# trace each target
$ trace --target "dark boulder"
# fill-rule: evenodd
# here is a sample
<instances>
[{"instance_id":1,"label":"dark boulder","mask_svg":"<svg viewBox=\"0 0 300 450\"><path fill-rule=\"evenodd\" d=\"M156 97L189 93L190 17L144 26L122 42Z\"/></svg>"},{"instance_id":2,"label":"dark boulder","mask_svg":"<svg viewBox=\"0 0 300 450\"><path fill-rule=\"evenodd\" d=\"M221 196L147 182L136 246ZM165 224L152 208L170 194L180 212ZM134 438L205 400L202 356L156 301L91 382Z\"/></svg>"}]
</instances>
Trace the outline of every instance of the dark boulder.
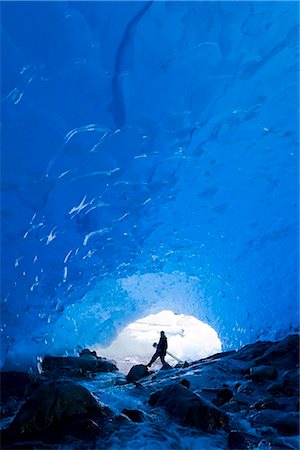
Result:
<instances>
[{"instance_id":1,"label":"dark boulder","mask_svg":"<svg viewBox=\"0 0 300 450\"><path fill-rule=\"evenodd\" d=\"M144 415L143 411L134 409L128 409L126 408L122 410L122 414L124 414L133 422L143 422L144 420Z\"/></svg>"},{"instance_id":2,"label":"dark boulder","mask_svg":"<svg viewBox=\"0 0 300 450\"><path fill-rule=\"evenodd\" d=\"M283 411L287 412L289 411L294 412L299 410L298 401L298 397L295 398L291 397L275 397L269 393L265 393L253 404L252 409L260 410L267 409L271 409Z\"/></svg>"},{"instance_id":3,"label":"dark boulder","mask_svg":"<svg viewBox=\"0 0 300 450\"><path fill-rule=\"evenodd\" d=\"M144 377L149 375L149 372L147 366L140 364L141 365L136 365L132 367L126 377L128 383L136 382L137 381Z\"/></svg>"},{"instance_id":4,"label":"dark boulder","mask_svg":"<svg viewBox=\"0 0 300 450\"><path fill-rule=\"evenodd\" d=\"M240 405L244 406L245 407L249 407L253 402L253 397L243 392L238 392L233 396L232 400Z\"/></svg>"},{"instance_id":5,"label":"dark boulder","mask_svg":"<svg viewBox=\"0 0 300 450\"><path fill-rule=\"evenodd\" d=\"M81 440L90 440L97 439L101 434L101 429L99 425L93 420L89 418L82 418L84 419L75 420L68 423L63 427L63 431L64 435L71 435L71 436Z\"/></svg>"},{"instance_id":6,"label":"dark boulder","mask_svg":"<svg viewBox=\"0 0 300 450\"><path fill-rule=\"evenodd\" d=\"M299 434L299 414L295 412L284 412L276 410L269 410L260 411L250 417L251 424L254 426L266 426L271 427L277 430L280 434L289 436L290 435L295 435Z\"/></svg>"},{"instance_id":7,"label":"dark boulder","mask_svg":"<svg viewBox=\"0 0 300 450\"><path fill-rule=\"evenodd\" d=\"M114 363L104 358L91 358L90 356L86 357L64 357L46 356L43 360L42 365L43 373L48 376L85 376L92 373L105 372L114 372L118 370L118 369Z\"/></svg>"},{"instance_id":8,"label":"dark boulder","mask_svg":"<svg viewBox=\"0 0 300 450\"><path fill-rule=\"evenodd\" d=\"M241 405L240 406L237 402L231 401L227 403L226 402L223 406L222 404L222 410L229 413L237 413L241 411L243 409Z\"/></svg>"},{"instance_id":9,"label":"dark boulder","mask_svg":"<svg viewBox=\"0 0 300 450\"><path fill-rule=\"evenodd\" d=\"M287 449L292 450L299 449L299 437L297 436L287 436L283 437L276 437L276 438L272 440L270 448L273 449L273 448L277 450L283 449Z\"/></svg>"},{"instance_id":10,"label":"dark boulder","mask_svg":"<svg viewBox=\"0 0 300 450\"><path fill-rule=\"evenodd\" d=\"M283 379L285 384L288 385L292 385L298 388L299 390L300 374L300 369L298 368L294 369L293 369L286 371L283 375Z\"/></svg>"},{"instance_id":11,"label":"dark boulder","mask_svg":"<svg viewBox=\"0 0 300 450\"><path fill-rule=\"evenodd\" d=\"M243 361L253 361L254 359L259 357L263 355L274 343L269 341L258 341L258 342L244 346L244 347L233 354L232 357Z\"/></svg>"},{"instance_id":12,"label":"dark boulder","mask_svg":"<svg viewBox=\"0 0 300 450\"><path fill-rule=\"evenodd\" d=\"M235 350L231 350L233 351L220 352L212 355L202 359L196 362L203 362L215 360L223 358L231 355L232 356L237 353L236 352Z\"/></svg>"},{"instance_id":13,"label":"dark boulder","mask_svg":"<svg viewBox=\"0 0 300 450\"><path fill-rule=\"evenodd\" d=\"M152 406L162 406L168 411L170 415L174 416L181 421L184 425L192 426L205 431L209 431L221 428L226 428L228 424L228 416L218 408L193 392L178 383L173 383L156 392L150 396L149 403Z\"/></svg>"},{"instance_id":14,"label":"dark boulder","mask_svg":"<svg viewBox=\"0 0 300 450\"><path fill-rule=\"evenodd\" d=\"M233 430L229 433L228 438L228 447L230 450L234 450L251 449L256 448L259 442L259 440L257 437L247 433Z\"/></svg>"},{"instance_id":15,"label":"dark boulder","mask_svg":"<svg viewBox=\"0 0 300 450\"><path fill-rule=\"evenodd\" d=\"M96 359L98 358L96 351L92 351L88 349L83 349L79 354L80 357L82 357Z\"/></svg>"},{"instance_id":16,"label":"dark boulder","mask_svg":"<svg viewBox=\"0 0 300 450\"><path fill-rule=\"evenodd\" d=\"M255 391L256 387L256 385L250 380L247 381L242 383L237 386L237 392L240 393L251 394Z\"/></svg>"},{"instance_id":17,"label":"dark boulder","mask_svg":"<svg viewBox=\"0 0 300 450\"><path fill-rule=\"evenodd\" d=\"M180 385L181 383L184 387L189 388L190 386L190 381L188 379L184 378L181 380L180 381Z\"/></svg>"},{"instance_id":18,"label":"dark boulder","mask_svg":"<svg viewBox=\"0 0 300 450\"><path fill-rule=\"evenodd\" d=\"M220 406L223 405L231 400L233 396L233 392L229 389L228 388L224 388L217 392L216 398L212 401L216 406Z\"/></svg>"},{"instance_id":19,"label":"dark boulder","mask_svg":"<svg viewBox=\"0 0 300 450\"><path fill-rule=\"evenodd\" d=\"M189 363L187 361L183 362L179 362L173 367L177 369L178 368L185 368L189 367Z\"/></svg>"},{"instance_id":20,"label":"dark boulder","mask_svg":"<svg viewBox=\"0 0 300 450\"><path fill-rule=\"evenodd\" d=\"M259 366L250 368L250 373L249 378L250 378L255 381L257 381L276 380L278 375L277 369L273 366L267 365L263 365Z\"/></svg>"},{"instance_id":21,"label":"dark boulder","mask_svg":"<svg viewBox=\"0 0 300 450\"><path fill-rule=\"evenodd\" d=\"M39 437L47 433L64 431L66 427L71 427L71 422L86 419L91 419L102 425L110 421L114 418L113 412L107 407L100 404L86 388L70 381L54 381L43 383L23 405L13 420L8 430L16 436L31 437Z\"/></svg>"},{"instance_id":22,"label":"dark boulder","mask_svg":"<svg viewBox=\"0 0 300 450\"><path fill-rule=\"evenodd\" d=\"M282 380L271 384L267 387L267 392L280 396L293 397L298 396L299 392L298 386L295 386L284 381L286 380L282 379L280 379Z\"/></svg>"},{"instance_id":23,"label":"dark boulder","mask_svg":"<svg viewBox=\"0 0 300 450\"><path fill-rule=\"evenodd\" d=\"M289 335L284 339L278 342L272 343L272 345L265 351L263 355L256 358L255 360L256 364L266 364L275 366L278 369L293 369L299 366L299 335Z\"/></svg>"},{"instance_id":24,"label":"dark boulder","mask_svg":"<svg viewBox=\"0 0 300 450\"><path fill-rule=\"evenodd\" d=\"M24 399L31 395L34 390L39 386L40 382L39 378L35 376L25 372L1 372L1 401L4 402L10 398Z\"/></svg>"}]
</instances>

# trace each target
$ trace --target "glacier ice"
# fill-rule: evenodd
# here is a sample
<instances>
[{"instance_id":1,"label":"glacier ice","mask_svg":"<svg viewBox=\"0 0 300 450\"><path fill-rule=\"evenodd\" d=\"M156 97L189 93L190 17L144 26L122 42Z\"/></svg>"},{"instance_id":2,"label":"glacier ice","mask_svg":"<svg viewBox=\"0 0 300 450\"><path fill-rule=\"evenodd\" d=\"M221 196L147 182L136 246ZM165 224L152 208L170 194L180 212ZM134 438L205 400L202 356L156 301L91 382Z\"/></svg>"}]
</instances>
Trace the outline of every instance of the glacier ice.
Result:
<instances>
[{"instance_id":1,"label":"glacier ice","mask_svg":"<svg viewBox=\"0 0 300 450\"><path fill-rule=\"evenodd\" d=\"M258 339L280 337L298 328L298 122L297 107L298 75L299 5L295 2L72 2L2 2L2 59L1 264L1 362L8 367L36 366L38 359L46 353L72 354L77 347L101 341L107 346L128 323L165 309L192 315L216 328L224 349L235 348Z\"/></svg>"}]
</instances>

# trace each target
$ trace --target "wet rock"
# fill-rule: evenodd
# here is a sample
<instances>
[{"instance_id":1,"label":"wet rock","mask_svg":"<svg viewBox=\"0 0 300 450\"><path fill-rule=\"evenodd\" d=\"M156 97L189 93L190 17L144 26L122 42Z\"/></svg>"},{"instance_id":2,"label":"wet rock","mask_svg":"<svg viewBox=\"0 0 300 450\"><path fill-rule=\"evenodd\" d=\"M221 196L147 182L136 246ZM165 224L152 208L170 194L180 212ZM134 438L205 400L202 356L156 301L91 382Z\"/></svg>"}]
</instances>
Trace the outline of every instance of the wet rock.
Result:
<instances>
[{"instance_id":1,"label":"wet rock","mask_svg":"<svg viewBox=\"0 0 300 450\"><path fill-rule=\"evenodd\" d=\"M219 393L219 389L215 388L202 388L200 393L201 397L205 398L208 402L211 402L216 398L218 391Z\"/></svg>"},{"instance_id":2,"label":"wet rock","mask_svg":"<svg viewBox=\"0 0 300 450\"><path fill-rule=\"evenodd\" d=\"M96 359L98 358L96 351L92 351L88 349L83 349L79 354L80 357L82 357Z\"/></svg>"},{"instance_id":3,"label":"wet rock","mask_svg":"<svg viewBox=\"0 0 300 450\"><path fill-rule=\"evenodd\" d=\"M11 441L7 442L6 438L3 439L1 434L0 438L1 440L1 450L13 450L11 449L18 450L53 450L53 446L45 443L39 440L25 441L20 440L20 441L13 442ZM5 431L6 430L1 430L1 432Z\"/></svg>"},{"instance_id":4,"label":"wet rock","mask_svg":"<svg viewBox=\"0 0 300 450\"><path fill-rule=\"evenodd\" d=\"M270 401L265 401L261 403L256 403L254 406L255 409L264 410L262 409L266 409L281 410L282 409L280 404L275 400L268 400Z\"/></svg>"},{"instance_id":5,"label":"wet rock","mask_svg":"<svg viewBox=\"0 0 300 450\"><path fill-rule=\"evenodd\" d=\"M253 409L261 410L262 409L279 409L281 408L276 408L268 407L268 405L270 405L272 406L274 401L275 401L273 396L271 394L267 393L266 393L262 395L258 398L258 400L250 407Z\"/></svg>"},{"instance_id":6,"label":"wet rock","mask_svg":"<svg viewBox=\"0 0 300 450\"><path fill-rule=\"evenodd\" d=\"M282 397L274 396L269 393L265 393L253 404L252 408L257 410L268 409L274 409L287 412L290 411L298 411L299 409L298 401L298 397L292 398L294 397Z\"/></svg>"},{"instance_id":7,"label":"wet rock","mask_svg":"<svg viewBox=\"0 0 300 450\"><path fill-rule=\"evenodd\" d=\"M260 434L265 438L270 439L276 437L278 434L275 428L274 428L270 426L260 426L259 429ZM267 448L269 448L268 446Z\"/></svg>"},{"instance_id":8,"label":"wet rock","mask_svg":"<svg viewBox=\"0 0 300 450\"><path fill-rule=\"evenodd\" d=\"M250 417L251 423L255 426L269 426L275 428L280 434L285 435L295 435L299 434L299 414L295 412L286 412L270 410L263 410Z\"/></svg>"},{"instance_id":9,"label":"wet rock","mask_svg":"<svg viewBox=\"0 0 300 450\"><path fill-rule=\"evenodd\" d=\"M124 414L120 413L122 414L120 414L116 417L115 422L118 424L127 424L127 425L131 423L132 422L128 416Z\"/></svg>"},{"instance_id":10,"label":"wet rock","mask_svg":"<svg viewBox=\"0 0 300 450\"><path fill-rule=\"evenodd\" d=\"M221 389L217 394L217 396L213 401L213 402L216 406L220 406L223 405L231 400L233 396L233 392L229 389L227 388L223 388L225 389Z\"/></svg>"},{"instance_id":11,"label":"wet rock","mask_svg":"<svg viewBox=\"0 0 300 450\"><path fill-rule=\"evenodd\" d=\"M24 372L1 372L1 401L4 402L11 398L24 399L32 394L33 391L39 386L40 382L39 378L28 373Z\"/></svg>"},{"instance_id":12,"label":"wet rock","mask_svg":"<svg viewBox=\"0 0 300 450\"><path fill-rule=\"evenodd\" d=\"M180 385L181 383L184 387L189 388L190 386L190 381L184 378L185 379L180 380Z\"/></svg>"},{"instance_id":13,"label":"wet rock","mask_svg":"<svg viewBox=\"0 0 300 450\"><path fill-rule=\"evenodd\" d=\"M244 432L238 431L231 431L228 436L228 448L232 450L248 449L252 449L256 447L257 447L258 443L259 443L260 439L253 435Z\"/></svg>"},{"instance_id":14,"label":"wet rock","mask_svg":"<svg viewBox=\"0 0 300 450\"><path fill-rule=\"evenodd\" d=\"M297 369L293 369L285 372L282 377L283 384L284 386L283 391L285 395L290 396L295 396L299 397L299 389L300 375L300 371L298 367Z\"/></svg>"},{"instance_id":15,"label":"wet rock","mask_svg":"<svg viewBox=\"0 0 300 450\"><path fill-rule=\"evenodd\" d=\"M193 392L189 390L180 384L176 383L172 383L161 390L151 395L148 403L152 406L162 406L168 411L170 415L174 416L181 421L184 425L195 427L205 431L209 431L221 428L226 428L228 424L228 415Z\"/></svg>"},{"instance_id":16,"label":"wet rock","mask_svg":"<svg viewBox=\"0 0 300 450\"><path fill-rule=\"evenodd\" d=\"M232 399L234 401L240 405L249 406L253 403L253 397L242 392L235 393Z\"/></svg>"},{"instance_id":17,"label":"wet rock","mask_svg":"<svg viewBox=\"0 0 300 450\"><path fill-rule=\"evenodd\" d=\"M144 377L149 375L149 372L147 366L140 364L141 365L136 365L132 367L126 377L128 383L136 382L137 381Z\"/></svg>"},{"instance_id":18,"label":"wet rock","mask_svg":"<svg viewBox=\"0 0 300 450\"><path fill-rule=\"evenodd\" d=\"M255 390L255 386L253 382L251 381L247 381L241 384L237 387L237 392L239 393L252 394Z\"/></svg>"},{"instance_id":19,"label":"wet rock","mask_svg":"<svg viewBox=\"0 0 300 450\"><path fill-rule=\"evenodd\" d=\"M284 339L278 342L272 343L268 350L265 351L263 355L256 358L255 360L256 364L266 364L275 366L278 369L292 369L296 368L299 364L299 335L289 335Z\"/></svg>"},{"instance_id":20,"label":"wet rock","mask_svg":"<svg viewBox=\"0 0 300 450\"><path fill-rule=\"evenodd\" d=\"M292 385L298 388L299 390L300 376L300 369L298 368L294 369L293 369L286 371L283 375L283 380L286 385Z\"/></svg>"},{"instance_id":21,"label":"wet rock","mask_svg":"<svg viewBox=\"0 0 300 450\"><path fill-rule=\"evenodd\" d=\"M103 424L113 419L114 415L111 410L98 402L87 389L70 381L53 381L42 384L25 403L21 408L10 425L9 430L17 436L23 436L27 437L44 435L44 433L58 431L62 430L72 422L76 420L91 419Z\"/></svg>"},{"instance_id":22,"label":"wet rock","mask_svg":"<svg viewBox=\"0 0 300 450\"><path fill-rule=\"evenodd\" d=\"M226 412L232 413L236 413L241 411L241 408L239 404L233 401L230 401L230 402L223 405L221 405L221 409Z\"/></svg>"},{"instance_id":23,"label":"wet rock","mask_svg":"<svg viewBox=\"0 0 300 450\"><path fill-rule=\"evenodd\" d=\"M202 362L214 360L226 357L230 355L232 355L236 354L236 351L234 349L233 351L221 352L215 354L207 357L200 360Z\"/></svg>"},{"instance_id":24,"label":"wet rock","mask_svg":"<svg viewBox=\"0 0 300 450\"><path fill-rule=\"evenodd\" d=\"M64 426L63 431L63 435L70 435L78 439L83 440L90 440L97 439L101 434L101 429L99 425L93 420L88 418L84 418L86 419L75 420L68 424Z\"/></svg>"},{"instance_id":25,"label":"wet rock","mask_svg":"<svg viewBox=\"0 0 300 450\"><path fill-rule=\"evenodd\" d=\"M251 361L251 363L254 359L259 357L263 355L274 343L269 341L258 341L257 343L251 344L245 346L234 354L231 356L235 359L239 359L243 361Z\"/></svg>"},{"instance_id":26,"label":"wet rock","mask_svg":"<svg viewBox=\"0 0 300 450\"><path fill-rule=\"evenodd\" d=\"M284 394L283 393L285 385L284 382L276 382L278 383L273 383L268 386L267 388L267 392L274 393Z\"/></svg>"},{"instance_id":27,"label":"wet rock","mask_svg":"<svg viewBox=\"0 0 300 450\"><path fill-rule=\"evenodd\" d=\"M298 387L296 386L291 385L282 380L282 381L270 384L271 385L267 387L267 392L278 395L290 397L288 396L297 396L298 394Z\"/></svg>"},{"instance_id":28,"label":"wet rock","mask_svg":"<svg viewBox=\"0 0 300 450\"><path fill-rule=\"evenodd\" d=\"M189 363L186 361L184 362L180 362L176 364L174 368L185 368L189 367Z\"/></svg>"},{"instance_id":29,"label":"wet rock","mask_svg":"<svg viewBox=\"0 0 300 450\"><path fill-rule=\"evenodd\" d=\"M275 448L278 449L276 448L282 449L280 448L287 449L292 449L294 450L299 448L299 437L289 437L285 436L287 437L278 437L273 440L272 441L271 445Z\"/></svg>"},{"instance_id":30,"label":"wet rock","mask_svg":"<svg viewBox=\"0 0 300 450\"><path fill-rule=\"evenodd\" d=\"M260 381L273 380L277 379L278 373L276 368L272 366L264 365L260 366L250 368L250 373L249 377L253 380L256 381Z\"/></svg>"},{"instance_id":31,"label":"wet rock","mask_svg":"<svg viewBox=\"0 0 300 450\"><path fill-rule=\"evenodd\" d=\"M6 418L14 416L20 407L21 405L20 406L21 401L15 398L12 398L5 401L6 402L3 401L1 406L0 413L0 418L1 420Z\"/></svg>"},{"instance_id":32,"label":"wet rock","mask_svg":"<svg viewBox=\"0 0 300 450\"><path fill-rule=\"evenodd\" d=\"M134 409L128 409L126 408L122 410L122 414L125 414L131 421L136 422L143 422L144 420L144 415L143 411Z\"/></svg>"},{"instance_id":33,"label":"wet rock","mask_svg":"<svg viewBox=\"0 0 300 450\"><path fill-rule=\"evenodd\" d=\"M88 376L93 373L104 372L114 372L118 370L118 369L114 363L104 358L99 358L83 357L64 357L46 356L43 360L42 365L43 373L48 376Z\"/></svg>"}]
</instances>

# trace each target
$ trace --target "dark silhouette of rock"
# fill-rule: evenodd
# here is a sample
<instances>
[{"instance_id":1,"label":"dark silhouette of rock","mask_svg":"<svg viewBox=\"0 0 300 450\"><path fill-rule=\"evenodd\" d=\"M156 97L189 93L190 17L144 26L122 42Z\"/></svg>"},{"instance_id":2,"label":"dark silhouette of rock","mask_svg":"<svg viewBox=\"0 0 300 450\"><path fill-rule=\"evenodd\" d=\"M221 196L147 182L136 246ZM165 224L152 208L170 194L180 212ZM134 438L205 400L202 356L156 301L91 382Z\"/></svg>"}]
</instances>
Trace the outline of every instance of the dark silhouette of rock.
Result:
<instances>
[{"instance_id":1,"label":"dark silhouette of rock","mask_svg":"<svg viewBox=\"0 0 300 450\"><path fill-rule=\"evenodd\" d=\"M231 400L233 396L233 392L229 389L227 388L223 388L217 393L217 397L212 401L216 406L220 406L223 405Z\"/></svg>"},{"instance_id":2,"label":"dark silhouette of rock","mask_svg":"<svg viewBox=\"0 0 300 450\"><path fill-rule=\"evenodd\" d=\"M274 343L270 341L259 341L252 344L247 345L233 354L232 356L234 359L238 359L244 361L253 361L254 359L259 357L263 355L270 347Z\"/></svg>"},{"instance_id":3,"label":"dark silhouette of rock","mask_svg":"<svg viewBox=\"0 0 300 450\"><path fill-rule=\"evenodd\" d=\"M293 412L284 412L276 410L269 410L260 411L250 417L251 424L255 426L267 426L272 427L277 430L280 434L285 435L295 435L299 434L299 413Z\"/></svg>"},{"instance_id":4,"label":"dark silhouette of rock","mask_svg":"<svg viewBox=\"0 0 300 450\"><path fill-rule=\"evenodd\" d=\"M267 388L267 392L278 395L283 396L290 397L299 395L299 388L297 384L296 386L292 383L288 382L282 378L280 381L270 384Z\"/></svg>"},{"instance_id":5,"label":"dark silhouette of rock","mask_svg":"<svg viewBox=\"0 0 300 450\"><path fill-rule=\"evenodd\" d=\"M254 392L255 390L255 384L250 380L238 385L237 388L237 392L239 393L243 393L250 394Z\"/></svg>"},{"instance_id":6,"label":"dark silhouette of rock","mask_svg":"<svg viewBox=\"0 0 300 450\"><path fill-rule=\"evenodd\" d=\"M273 448L277 450L281 449L285 449L294 450L299 448L299 437L297 436L286 436L284 437L277 437L273 439L272 438L270 449Z\"/></svg>"},{"instance_id":7,"label":"dark silhouette of rock","mask_svg":"<svg viewBox=\"0 0 300 450\"><path fill-rule=\"evenodd\" d=\"M239 431L234 431L229 432L228 439L228 447L230 450L234 450L251 449L256 448L260 440L257 437L247 433Z\"/></svg>"},{"instance_id":8,"label":"dark silhouette of rock","mask_svg":"<svg viewBox=\"0 0 300 450\"><path fill-rule=\"evenodd\" d=\"M147 366L140 364L141 365L136 365L132 367L126 377L128 383L130 383L135 382L148 375L149 375L149 372Z\"/></svg>"},{"instance_id":9,"label":"dark silhouette of rock","mask_svg":"<svg viewBox=\"0 0 300 450\"><path fill-rule=\"evenodd\" d=\"M226 412L232 413L236 413L241 411L242 408L237 402L231 401L227 403L226 402L223 406L222 404L222 410Z\"/></svg>"},{"instance_id":10,"label":"dark silhouette of rock","mask_svg":"<svg viewBox=\"0 0 300 450\"><path fill-rule=\"evenodd\" d=\"M96 351L92 351L88 349L83 349L80 353L79 351L79 356L82 357L95 359L95 358L97 359L98 357Z\"/></svg>"},{"instance_id":11,"label":"dark silhouette of rock","mask_svg":"<svg viewBox=\"0 0 300 450\"><path fill-rule=\"evenodd\" d=\"M66 427L70 427L71 422L86 419L91 419L98 422L96 424L104 424L110 421L114 418L113 412L107 407L99 403L87 389L70 381L52 381L43 383L23 405L13 420L9 428L10 432L17 436L24 436L25 438L34 436L38 437L46 433L64 431Z\"/></svg>"},{"instance_id":12,"label":"dark silhouette of rock","mask_svg":"<svg viewBox=\"0 0 300 450\"><path fill-rule=\"evenodd\" d=\"M116 417L115 423L118 424L123 425L121 424L125 424L127 425L132 423L132 422L128 416L122 413L117 416Z\"/></svg>"},{"instance_id":13,"label":"dark silhouette of rock","mask_svg":"<svg viewBox=\"0 0 300 450\"><path fill-rule=\"evenodd\" d=\"M284 383L287 385L292 385L299 388L300 378L300 371L299 366L298 368L289 370L284 373L283 376Z\"/></svg>"},{"instance_id":14,"label":"dark silhouette of rock","mask_svg":"<svg viewBox=\"0 0 300 450\"><path fill-rule=\"evenodd\" d=\"M289 335L284 339L278 342L272 343L262 356L257 357L255 360L256 364L270 364L274 366L278 369L293 369L299 366L299 335Z\"/></svg>"},{"instance_id":15,"label":"dark silhouette of rock","mask_svg":"<svg viewBox=\"0 0 300 450\"><path fill-rule=\"evenodd\" d=\"M25 372L14 372L1 372L1 401L4 402L10 398L24 399L31 395L33 391L37 388L40 383L39 378L33 375L29 374Z\"/></svg>"},{"instance_id":16,"label":"dark silhouette of rock","mask_svg":"<svg viewBox=\"0 0 300 450\"><path fill-rule=\"evenodd\" d=\"M91 358L90 356L86 357L64 357L46 356L43 360L42 365L43 373L48 376L56 377L63 376L85 376L93 373L104 372L114 372L118 370L118 369L114 363L104 358Z\"/></svg>"},{"instance_id":17,"label":"dark silhouette of rock","mask_svg":"<svg viewBox=\"0 0 300 450\"><path fill-rule=\"evenodd\" d=\"M162 406L168 411L170 415L174 416L181 421L184 425L192 426L205 431L209 431L221 428L226 428L228 424L228 416L222 411L193 392L178 383L173 383L156 392L150 396L149 403L152 406Z\"/></svg>"},{"instance_id":18,"label":"dark silhouette of rock","mask_svg":"<svg viewBox=\"0 0 300 450\"><path fill-rule=\"evenodd\" d=\"M202 359L196 362L202 361L200 362L210 361L226 357L230 355L232 355L236 354L236 352L235 350L231 350L233 351L220 352Z\"/></svg>"},{"instance_id":19,"label":"dark silhouette of rock","mask_svg":"<svg viewBox=\"0 0 300 450\"><path fill-rule=\"evenodd\" d=\"M190 364L186 361L182 362L178 362L174 367L175 368L185 368L189 367Z\"/></svg>"},{"instance_id":20,"label":"dark silhouette of rock","mask_svg":"<svg viewBox=\"0 0 300 450\"><path fill-rule=\"evenodd\" d=\"M261 410L265 409L282 410L282 405L279 404L276 400L272 398L273 399L267 399L263 401L263 400L257 402L251 407L254 409Z\"/></svg>"},{"instance_id":21,"label":"dark silhouette of rock","mask_svg":"<svg viewBox=\"0 0 300 450\"><path fill-rule=\"evenodd\" d=\"M259 366L250 368L250 373L249 378L250 378L255 381L257 381L276 380L278 375L277 369L273 366L265 365L261 365L263 366Z\"/></svg>"},{"instance_id":22,"label":"dark silhouette of rock","mask_svg":"<svg viewBox=\"0 0 300 450\"><path fill-rule=\"evenodd\" d=\"M101 429L99 425L93 420L89 418L82 418L84 419L75 420L68 424L64 426L63 431L64 435L70 435L78 439L83 440L88 440L97 439L101 434Z\"/></svg>"},{"instance_id":23,"label":"dark silhouette of rock","mask_svg":"<svg viewBox=\"0 0 300 450\"><path fill-rule=\"evenodd\" d=\"M144 420L144 415L143 411L134 409L128 409L126 408L122 410L122 414L125 414L131 421L136 422L143 422Z\"/></svg>"},{"instance_id":24,"label":"dark silhouette of rock","mask_svg":"<svg viewBox=\"0 0 300 450\"><path fill-rule=\"evenodd\" d=\"M253 397L243 392L237 392L233 397L233 401L234 401L240 405L249 406L253 403Z\"/></svg>"},{"instance_id":25,"label":"dark silhouette of rock","mask_svg":"<svg viewBox=\"0 0 300 450\"><path fill-rule=\"evenodd\" d=\"M189 388L190 386L190 381L184 378L185 379L180 380L180 385L181 383L184 387Z\"/></svg>"}]
</instances>

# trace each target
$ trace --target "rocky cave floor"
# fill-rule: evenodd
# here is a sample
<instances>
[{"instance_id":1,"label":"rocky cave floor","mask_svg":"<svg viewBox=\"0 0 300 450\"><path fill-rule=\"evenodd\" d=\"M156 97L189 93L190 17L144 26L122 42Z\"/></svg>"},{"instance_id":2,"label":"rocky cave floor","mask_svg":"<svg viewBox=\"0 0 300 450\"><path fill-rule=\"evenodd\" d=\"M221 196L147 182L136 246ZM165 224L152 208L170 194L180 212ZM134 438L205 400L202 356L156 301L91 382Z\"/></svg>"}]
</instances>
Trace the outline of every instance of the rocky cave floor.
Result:
<instances>
[{"instance_id":1,"label":"rocky cave floor","mask_svg":"<svg viewBox=\"0 0 300 450\"><path fill-rule=\"evenodd\" d=\"M1 372L1 449L60 449L144 449L149 450L270 449L299 449L299 335L290 335L278 342L258 342L245 346L241 350L221 353L192 363L178 364L173 368L167 364L159 370L153 371L142 365L133 366L127 375L120 373L114 363L86 349L77 357L57 357L47 356L42 362L42 373L36 376L23 372Z\"/></svg>"}]
</instances>

